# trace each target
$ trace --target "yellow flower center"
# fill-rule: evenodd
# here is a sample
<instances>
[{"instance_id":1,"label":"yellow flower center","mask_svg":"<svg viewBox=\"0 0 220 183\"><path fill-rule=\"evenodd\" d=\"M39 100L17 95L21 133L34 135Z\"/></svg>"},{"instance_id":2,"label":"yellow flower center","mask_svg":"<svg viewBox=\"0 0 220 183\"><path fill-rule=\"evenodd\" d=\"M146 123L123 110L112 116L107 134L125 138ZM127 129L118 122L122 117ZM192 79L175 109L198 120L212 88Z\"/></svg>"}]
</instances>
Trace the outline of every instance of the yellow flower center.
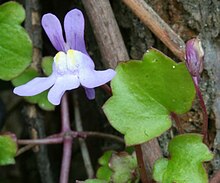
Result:
<instances>
[{"instance_id":1,"label":"yellow flower center","mask_svg":"<svg viewBox=\"0 0 220 183\"><path fill-rule=\"evenodd\" d=\"M54 60L57 71L61 74L63 74L69 70L70 71L74 71L78 68L77 67L76 61L77 53L75 50L71 50L71 49L66 52L68 53L66 53L62 51L59 52L55 55Z\"/></svg>"}]
</instances>

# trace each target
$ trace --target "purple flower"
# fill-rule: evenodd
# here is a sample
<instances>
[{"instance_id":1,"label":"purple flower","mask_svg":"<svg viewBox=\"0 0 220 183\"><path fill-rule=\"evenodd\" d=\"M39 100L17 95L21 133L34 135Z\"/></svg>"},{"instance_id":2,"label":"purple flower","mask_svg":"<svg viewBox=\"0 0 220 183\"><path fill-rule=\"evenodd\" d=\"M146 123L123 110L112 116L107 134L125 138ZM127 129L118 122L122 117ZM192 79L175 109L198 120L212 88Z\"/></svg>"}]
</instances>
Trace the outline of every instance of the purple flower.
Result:
<instances>
[{"instance_id":1,"label":"purple flower","mask_svg":"<svg viewBox=\"0 0 220 183\"><path fill-rule=\"evenodd\" d=\"M21 96L31 96L36 95L50 88L48 95L48 99L52 104L56 105L60 104L61 98L65 91L75 89L81 85L85 88L86 94L89 99L95 99L95 92L94 88L98 86L102 85L111 80L116 74L114 70L109 69L102 71L96 71L95 66L92 60L89 56L86 50L84 39L84 19L83 15L81 11L77 9L73 9L66 14L64 21L64 28L65 32L66 42L64 41L62 29L61 25L59 21L55 15L49 13L44 15L42 19L42 25L49 38L51 42L58 52L54 58L53 66L53 70L52 74L48 77L37 77L25 84L17 87L14 89L14 93Z\"/></svg>"}]
</instances>

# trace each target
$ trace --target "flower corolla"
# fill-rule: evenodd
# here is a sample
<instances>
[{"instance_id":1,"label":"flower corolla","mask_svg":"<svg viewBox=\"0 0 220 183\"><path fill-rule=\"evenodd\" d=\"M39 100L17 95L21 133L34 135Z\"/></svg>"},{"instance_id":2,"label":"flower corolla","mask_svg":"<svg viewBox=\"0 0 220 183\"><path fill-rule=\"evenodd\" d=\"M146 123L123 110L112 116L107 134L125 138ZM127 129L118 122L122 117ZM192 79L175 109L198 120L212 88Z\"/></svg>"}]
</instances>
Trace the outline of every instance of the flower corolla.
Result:
<instances>
[{"instance_id":1,"label":"flower corolla","mask_svg":"<svg viewBox=\"0 0 220 183\"><path fill-rule=\"evenodd\" d=\"M50 88L48 95L48 99L51 103L55 105L59 105L62 97L65 91L70 90L77 88L81 85L85 88L86 95L90 99L95 99L95 92L94 88L104 84L112 79L116 75L115 70L109 69L102 71L96 71L93 61L90 57L86 50L84 38L84 19L83 15L81 11L77 9L73 9L67 13L64 19L64 26L66 42L64 40L62 28L60 22L56 16L49 13L44 15L42 19L42 25L45 31L51 42L55 48L58 52L54 58L53 66L53 70L52 74L48 77L37 77L25 84L17 87L14 89L14 93L21 96L31 96L36 95Z\"/></svg>"}]
</instances>

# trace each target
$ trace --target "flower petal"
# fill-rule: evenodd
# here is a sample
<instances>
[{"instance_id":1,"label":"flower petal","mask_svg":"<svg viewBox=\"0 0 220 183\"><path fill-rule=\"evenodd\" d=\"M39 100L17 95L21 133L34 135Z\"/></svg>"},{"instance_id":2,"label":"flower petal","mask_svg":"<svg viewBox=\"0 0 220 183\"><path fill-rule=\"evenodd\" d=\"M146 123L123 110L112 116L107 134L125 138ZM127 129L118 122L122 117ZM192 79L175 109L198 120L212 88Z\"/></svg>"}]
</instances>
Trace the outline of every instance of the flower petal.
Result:
<instances>
[{"instance_id":1,"label":"flower petal","mask_svg":"<svg viewBox=\"0 0 220 183\"><path fill-rule=\"evenodd\" d=\"M86 95L89 100L91 100L95 99L95 90L92 88L88 88L84 87Z\"/></svg>"},{"instance_id":2,"label":"flower petal","mask_svg":"<svg viewBox=\"0 0 220 183\"><path fill-rule=\"evenodd\" d=\"M48 94L48 99L51 103L55 105L59 105L61 100L62 96L66 90L69 90L77 88L80 85L78 77L74 75L67 74L60 77L58 77L54 85L50 90Z\"/></svg>"},{"instance_id":3,"label":"flower petal","mask_svg":"<svg viewBox=\"0 0 220 183\"><path fill-rule=\"evenodd\" d=\"M79 75L80 83L85 87L89 88L93 88L104 84L111 80L115 75L117 73L114 70L110 69L102 71L98 71L89 69L83 69L79 70Z\"/></svg>"},{"instance_id":4,"label":"flower petal","mask_svg":"<svg viewBox=\"0 0 220 183\"><path fill-rule=\"evenodd\" d=\"M60 22L56 16L52 14L48 13L49 14L45 14L42 19L42 25L48 37L53 45L57 51L66 51L65 46L66 48L65 43L63 36L62 29Z\"/></svg>"},{"instance_id":5,"label":"flower petal","mask_svg":"<svg viewBox=\"0 0 220 183\"><path fill-rule=\"evenodd\" d=\"M95 67L93 60L87 55L79 51L75 50L68 50L67 53L67 66L68 64L70 69L73 66L77 65L78 69L83 69L85 68L94 69ZM69 62L71 61L75 61L73 63Z\"/></svg>"},{"instance_id":6,"label":"flower petal","mask_svg":"<svg viewBox=\"0 0 220 183\"><path fill-rule=\"evenodd\" d=\"M21 96L33 96L38 94L46 90L52 86L55 82L56 78L55 75L52 74L51 76L47 77L37 77L25 84L20 86L16 87L13 92L18 95Z\"/></svg>"},{"instance_id":7,"label":"flower petal","mask_svg":"<svg viewBox=\"0 0 220 183\"><path fill-rule=\"evenodd\" d=\"M84 19L83 15L81 11L77 9L73 9L66 14L64 21L64 27L65 31L66 39L67 44L69 45L71 49L80 51L85 54L88 55L88 54L86 50L84 38Z\"/></svg>"}]
</instances>

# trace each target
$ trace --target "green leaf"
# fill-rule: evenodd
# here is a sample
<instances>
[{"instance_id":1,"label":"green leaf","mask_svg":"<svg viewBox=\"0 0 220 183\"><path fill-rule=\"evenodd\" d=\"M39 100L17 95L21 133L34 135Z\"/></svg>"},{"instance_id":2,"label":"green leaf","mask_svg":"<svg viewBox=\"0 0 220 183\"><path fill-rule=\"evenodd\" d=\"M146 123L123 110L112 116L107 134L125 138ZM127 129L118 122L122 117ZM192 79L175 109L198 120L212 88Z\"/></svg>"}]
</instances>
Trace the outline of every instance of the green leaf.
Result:
<instances>
[{"instance_id":1,"label":"green leaf","mask_svg":"<svg viewBox=\"0 0 220 183\"><path fill-rule=\"evenodd\" d=\"M55 106L49 102L47 98L48 92L48 90L37 95L28 97L24 97L27 101L34 104L38 104L38 106L42 109L47 111L51 111L55 109ZM19 86L26 83L34 78L38 76L38 74L36 70L32 68L28 68L20 75L11 81L14 86Z\"/></svg>"},{"instance_id":2,"label":"green leaf","mask_svg":"<svg viewBox=\"0 0 220 183\"><path fill-rule=\"evenodd\" d=\"M20 24L24 21L25 17L25 12L23 6L15 2L9 2L2 4L0 7L0 22L8 24Z\"/></svg>"},{"instance_id":3,"label":"green leaf","mask_svg":"<svg viewBox=\"0 0 220 183\"><path fill-rule=\"evenodd\" d=\"M47 97L48 95L48 91L49 90L45 91L39 94L38 104L40 108L47 111L51 111L55 110L55 106L49 102Z\"/></svg>"},{"instance_id":4,"label":"green leaf","mask_svg":"<svg viewBox=\"0 0 220 183\"><path fill-rule=\"evenodd\" d=\"M27 68L30 63L32 59L32 44L30 39L24 28L20 25L23 21L25 17L25 12L22 6L15 2L7 2L0 6L0 62L0 79L6 80L10 80L20 74Z\"/></svg>"},{"instance_id":5,"label":"green leaf","mask_svg":"<svg viewBox=\"0 0 220 183\"><path fill-rule=\"evenodd\" d=\"M112 155L113 151L106 151L98 160L99 164L102 165L108 165L110 159Z\"/></svg>"},{"instance_id":6,"label":"green leaf","mask_svg":"<svg viewBox=\"0 0 220 183\"><path fill-rule=\"evenodd\" d=\"M208 177L204 168L202 164L205 161L209 161L213 158L213 154L211 153L206 145L202 143L202 136L198 134L186 134L177 136L170 141L168 149L170 153L170 160L164 158L157 160L154 166L153 175L155 180L161 183L174 183L172 182L179 183L208 183Z\"/></svg>"},{"instance_id":7,"label":"green leaf","mask_svg":"<svg viewBox=\"0 0 220 183\"><path fill-rule=\"evenodd\" d=\"M159 182L163 182L163 176L166 171L168 163L168 159L164 158L160 158L162 159L158 159L155 163L153 171L153 176L155 180Z\"/></svg>"},{"instance_id":8,"label":"green leaf","mask_svg":"<svg viewBox=\"0 0 220 183\"><path fill-rule=\"evenodd\" d=\"M107 180L105 181L110 182L111 178L113 172L112 171L109 167L108 165L104 165L99 168L98 169L96 175L97 178L103 180Z\"/></svg>"},{"instance_id":9,"label":"green leaf","mask_svg":"<svg viewBox=\"0 0 220 183\"><path fill-rule=\"evenodd\" d=\"M127 146L125 149L125 150L128 154L132 154L135 150L135 147L133 146Z\"/></svg>"},{"instance_id":10,"label":"green leaf","mask_svg":"<svg viewBox=\"0 0 220 183\"><path fill-rule=\"evenodd\" d=\"M45 58L44 56L41 64L41 66L43 70L44 74L48 76L52 74L52 67L53 61L53 57L47 56Z\"/></svg>"},{"instance_id":11,"label":"green leaf","mask_svg":"<svg viewBox=\"0 0 220 183\"><path fill-rule=\"evenodd\" d=\"M17 145L15 141L14 141L10 135L1 135L0 138L0 165L5 165L14 164L15 162L14 158L16 154L17 149Z\"/></svg>"},{"instance_id":12,"label":"green leaf","mask_svg":"<svg viewBox=\"0 0 220 183\"><path fill-rule=\"evenodd\" d=\"M109 162L113 153L113 151L106 151L98 160L99 164L102 165L97 171L96 176L98 179L105 180L109 182L110 182L112 174L112 171L109 166Z\"/></svg>"},{"instance_id":13,"label":"green leaf","mask_svg":"<svg viewBox=\"0 0 220 183\"><path fill-rule=\"evenodd\" d=\"M123 183L134 182L138 182L139 178L138 166L137 163L136 156L134 155L129 155L128 153L124 152L116 154L112 154L112 157L109 164L110 167L113 171L112 177L111 177L113 182L116 183Z\"/></svg>"},{"instance_id":14,"label":"green leaf","mask_svg":"<svg viewBox=\"0 0 220 183\"><path fill-rule=\"evenodd\" d=\"M142 143L158 136L171 127L170 111L179 114L187 112L191 108L195 95L195 91L192 79L184 63L177 64L172 60L155 49L150 49L144 56L142 61L132 61L119 64L116 70L117 74L112 80L111 84L113 95L105 104L103 107L105 113L112 126L120 132L125 135L125 139L126 145L133 145Z\"/></svg>"},{"instance_id":15,"label":"green leaf","mask_svg":"<svg viewBox=\"0 0 220 183\"><path fill-rule=\"evenodd\" d=\"M77 182L84 183L107 183L107 181L98 179L88 179L84 181L79 181Z\"/></svg>"}]
</instances>

